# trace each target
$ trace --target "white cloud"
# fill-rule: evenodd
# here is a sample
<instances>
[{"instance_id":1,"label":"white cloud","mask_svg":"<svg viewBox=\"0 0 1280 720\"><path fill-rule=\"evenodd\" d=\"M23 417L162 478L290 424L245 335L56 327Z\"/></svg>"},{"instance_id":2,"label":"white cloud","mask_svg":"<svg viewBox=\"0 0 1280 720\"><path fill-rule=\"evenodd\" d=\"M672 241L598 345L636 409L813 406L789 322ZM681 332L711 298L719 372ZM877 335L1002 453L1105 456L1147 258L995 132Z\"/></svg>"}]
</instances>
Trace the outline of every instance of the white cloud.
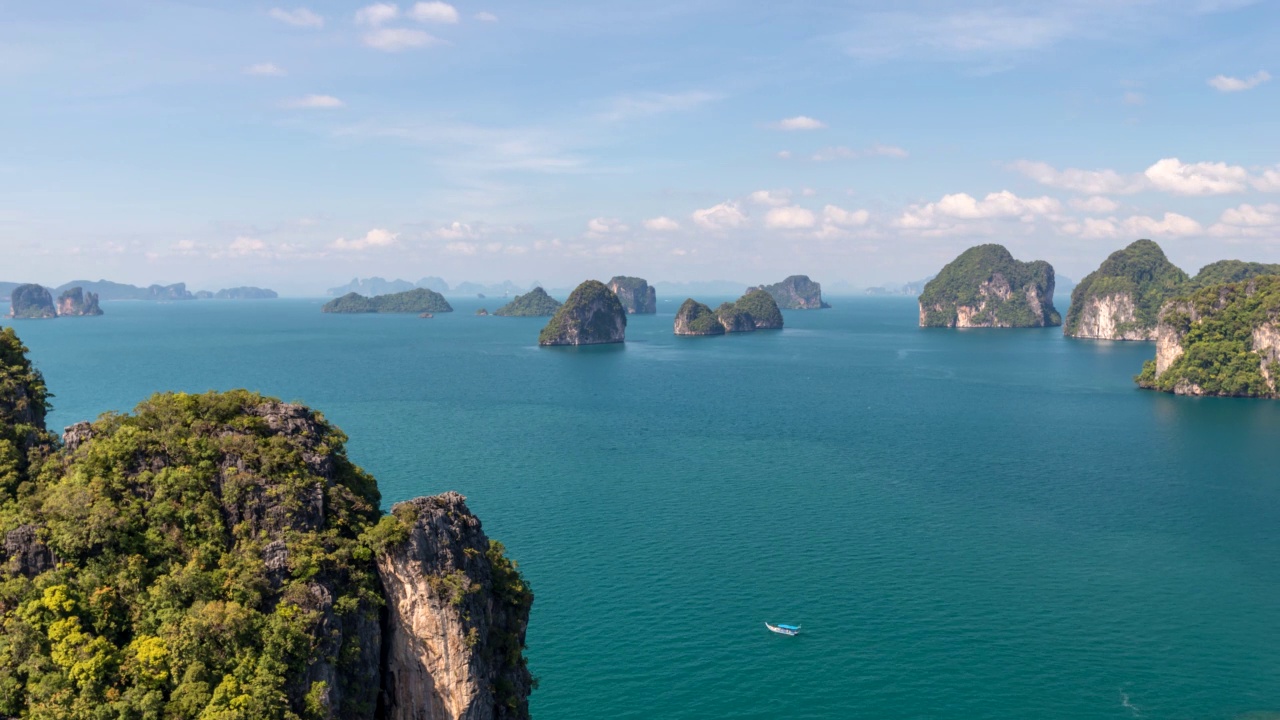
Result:
<instances>
[{"instance_id":1,"label":"white cloud","mask_svg":"<svg viewBox=\"0 0 1280 720\"><path fill-rule=\"evenodd\" d=\"M399 235L384 229L375 228L367 232L365 236L351 240L340 238L330 243L329 248L337 250L359 251L369 249L384 248L395 244Z\"/></svg>"},{"instance_id":2,"label":"white cloud","mask_svg":"<svg viewBox=\"0 0 1280 720\"><path fill-rule=\"evenodd\" d=\"M1176 213L1166 212L1161 220L1157 220L1147 216L1133 216L1123 221L1122 226L1127 237L1145 237L1188 236L1202 234L1203 228L1200 223L1191 218Z\"/></svg>"},{"instance_id":3,"label":"white cloud","mask_svg":"<svg viewBox=\"0 0 1280 720\"><path fill-rule=\"evenodd\" d=\"M610 109L598 116L605 121L620 121L640 117L646 117L671 112L688 110L717 99L722 96L700 91L691 91L680 93L641 93L621 96L613 99Z\"/></svg>"},{"instance_id":4,"label":"white cloud","mask_svg":"<svg viewBox=\"0 0 1280 720\"><path fill-rule=\"evenodd\" d=\"M418 2L407 12L408 16L420 22L429 23L456 24L459 19L459 14L454 6L444 2L433 1L431 2Z\"/></svg>"},{"instance_id":5,"label":"white cloud","mask_svg":"<svg viewBox=\"0 0 1280 720\"><path fill-rule=\"evenodd\" d=\"M630 228L620 220L615 218L596 217L588 221L587 226L587 235L595 237L626 232Z\"/></svg>"},{"instance_id":6,"label":"white cloud","mask_svg":"<svg viewBox=\"0 0 1280 720\"><path fill-rule=\"evenodd\" d=\"M1061 203L1056 199L1046 196L1035 198L1021 198L1008 191L988 194L984 199L979 200L965 193L945 195L937 202L914 206L906 210L896 223L901 227L911 229L924 229L936 227L940 220L978 220L1018 218L1028 222L1037 216L1056 215L1062 211Z\"/></svg>"},{"instance_id":7,"label":"white cloud","mask_svg":"<svg viewBox=\"0 0 1280 720\"><path fill-rule=\"evenodd\" d=\"M790 203L790 199L792 194L790 190L783 189L779 190L760 190L752 192L748 198L755 204L773 207L778 207L786 205Z\"/></svg>"},{"instance_id":8,"label":"white cloud","mask_svg":"<svg viewBox=\"0 0 1280 720\"><path fill-rule=\"evenodd\" d=\"M1209 85L1219 91L1224 93L1245 91L1256 87L1269 81L1271 77L1267 71L1260 71L1246 78L1239 78L1223 75L1217 75L1207 81Z\"/></svg>"},{"instance_id":9,"label":"white cloud","mask_svg":"<svg viewBox=\"0 0 1280 720\"><path fill-rule=\"evenodd\" d=\"M297 27L321 28L324 24L324 18L304 7L299 7L293 10L288 10L280 8L272 8L269 12L269 16L284 23Z\"/></svg>"},{"instance_id":10,"label":"white cloud","mask_svg":"<svg viewBox=\"0 0 1280 720\"><path fill-rule=\"evenodd\" d=\"M1267 169L1262 171L1260 175L1254 177L1251 181L1255 189L1264 192L1280 192L1280 170L1276 169Z\"/></svg>"},{"instance_id":11,"label":"white cloud","mask_svg":"<svg viewBox=\"0 0 1280 720\"><path fill-rule=\"evenodd\" d=\"M776 153L776 157L780 159L786 160L791 159L793 155L791 151L787 150L783 150Z\"/></svg>"},{"instance_id":12,"label":"white cloud","mask_svg":"<svg viewBox=\"0 0 1280 720\"><path fill-rule=\"evenodd\" d=\"M444 249L446 253L450 254L470 256L476 254L478 249L477 244L468 242L451 242L446 245Z\"/></svg>"},{"instance_id":13,"label":"white cloud","mask_svg":"<svg viewBox=\"0 0 1280 720\"><path fill-rule=\"evenodd\" d=\"M1070 206L1078 211L1096 214L1106 214L1115 212L1119 207L1119 203L1107 197L1095 195L1085 198L1074 198L1069 201Z\"/></svg>"},{"instance_id":14,"label":"white cloud","mask_svg":"<svg viewBox=\"0 0 1280 720\"><path fill-rule=\"evenodd\" d=\"M821 121L810 117L801 115L781 120L773 125L774 128L787 131L804 131L822 129L828 126Z\"/></svg>"},{"instance_id":15,"label":"white cloud","mask_svg":"<svg viewBox=\"0 0 1280 720\"><path fill-rule=\"evenodd\" d=\"M1141 175L1123 175L1111 169L1093 170L1085 170L1074 168L1058 170L1046 163L1020 160L1010 166L1015 170L1041 184L1091 195L1110 194L1128 194L1138 192L1143 189L1146 183Z\"/></svg>"},{"instance_id":16,"label":"white cloud","mask_svg":"<svg viewBox=\"0 0 1280 720\"><path fill-rule=\"evenodd\" d=\"M376 3L357 10L354 17L356 24L378 27L398 17L399 10L397 5L389 3Z\"/></svg>"},{"instance_id":17,"label":"white cloud","mask_svg":"<svg viewBox=\"0 0 1280 720\"><path fill-rule=\"evenodd\" d=\"M368 47L387 52L394 52L436 44L439 40L425 31L406 28L383 28L365 34L362 38L362 42Z\"/></svg>"},{"instance_id":18,"label":"white cloud","mask_svg":"<svg viewBox=\"0 0 1280 720\"><path fill-rule=\"evenodd\" d=\"M823 210L823 220L825 224L842 227L863 226L869 221L870 213L864 209L849 211L834 205L827 204Z\"/></svg>"},{"instance_id":19,"label":"white cloud","mask_svg":"<svg viewBox=\"0 0 1280 720\"><path fill-rule=\"evenodd\" d=\"M740 209L736 202L728 201L708 208L695 210L692 214L692 218L695 224L705 229L715 231L739 228L747 224L748 218Z\"/></svg>"},{"instance_id":20,"label":"white cloud","mask_svg":"<svg viewBox=\"0 0 1280 720\"><path fill-rule=\"evenodd\" d=\"M645 220L643 224L646 229L657 232L668 232L677 230L681 227L678 222L666 216L661 216Z\"/></svg>"},{"instance_id":21,"label":"white cloud","mask_svg":"<svg viewBox=\"0 0 1280 720\"><path fill-rule=\"evenodd\" d=\"M455 221L449 225L442 227L432 232L432 235L440 239L450 240L471 239L478 237L479 234L471 225L457 221Z\"/></svg>"},{"instance_id":22,"label":"white cloud","mask_svg":"<svg viewBox=\"0 0 1280 720\"><path fill-rule=\"evenodd\" d=\"M287 74L286 71L273 63L259 63L246 67L243 72L248 75L263 76L283 76Z\"/></svg>"},{"instance_id":23,"label":"white cloud","mask_svg":"<svg viewBox=\"0 0 1280 720\"><path fill-rule=\"evenodd\" d=\"M834 146L823 148L812 155L811 160L818 162L827 162L837 160L849 160L870 157L882 157L903 158L908 157L909 153L901 147L889 145L875 144L867 148L859 150L845 146Z\"/></svg>"},{"instance_id":24,"label":"white cloud","mask_svg":"<svg viewBox=\"0 0 1280 720\"><path fill-rule=\"evenodd\" d=\"M1241 166L1231 166L1221 162L1216 163L1204 162L1183 165L1177 158L1165 158L1148 167L1144 174L1154 187L1172 193L1182 195L1211 195L1233 193L1244 191L1250 179L1248 171Z\"/></svg>"},{"instance_id":25,"label":"white cloud","mask_svg":"<svg viewBox=\"0 0 1280 720\"><path fill-rule=\"evenodd\" d=\"M796 206L774 207L766 213L764 221L765 226L772 229L807 229L815 226L816 220L814 213L808 209Z\"/></svg>"},{"instance_id":26,"label":"white cloud","mask_svg":"<svg viewBox=\"0 0 1280 720\"><path fill-rule=\"evenodd\" d=\"M302 109L332 109L344 107L346 103L335 97L327 95L309 95L304 97L283 101L282 106L287 108Z\"/></svg>"},{"instance_id":27,"label":"white cloud","mask_svg":"<svg viewBox=\"0 0 1280 720\"><path fill-rule=\"evenodd\" d=\"M495 14L485 11L474 14L474 19L483 22L497 22L498 18Z\"/></svg>"},{"instance_id":28,"label":"white cloud","mask_svg":"<svg viewBox=\"0 0 1280 720\"><path fill-rule=\"evenodd\" d=\"M227 249L227 255L234 257L240 257L263 254L266 250L266 244L262 240L245 236L240 236L230 243Z\"/></svg>"},{"instance_id":29,"label":"white cloud","mask_svg":"<svg viewBox=\"0 0 1280 720\"><path fill-rule=\"evenodd\" d=\"M1256 237L1275 238L1280 235L1280 205L1272 203L1258 206L1243 204L1235 208L1229 208L1223 211L1218 222L1208 228L1208 234L1215 237Z\"/></svg>"}]
</instances>

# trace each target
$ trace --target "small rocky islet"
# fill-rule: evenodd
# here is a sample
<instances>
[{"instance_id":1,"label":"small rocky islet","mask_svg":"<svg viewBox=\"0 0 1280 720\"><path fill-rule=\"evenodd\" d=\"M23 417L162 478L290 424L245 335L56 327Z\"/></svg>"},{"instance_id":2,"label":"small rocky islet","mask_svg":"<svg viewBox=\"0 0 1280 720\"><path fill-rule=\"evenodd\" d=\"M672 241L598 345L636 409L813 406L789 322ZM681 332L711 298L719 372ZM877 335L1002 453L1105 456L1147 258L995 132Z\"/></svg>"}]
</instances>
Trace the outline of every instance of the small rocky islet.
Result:
<instances>
[{"instance_id":1,"label":"small rocky islet","mask_svg":"<svg viewBox=\"0 0 1280 720\"><path fill-rule=\"evenodd\" d=\"M792 275L778 283L751 288L747 291L759 289L766 292L772 297L779 308L790 310L827 309L831 307L822 299L820 283L813 281L806 275Z\"/></svg>"},{"instance_id":2,"label":"small rocky islet","mask_svg":"<svg viewBox=\"0 0 1280 720\"><path fill-rule=\"evenodd\" d=\"M505 305L494 311L493 315L508 317L548 317L554 315L562 304L549 295L539 286L522 295L518 295Z\"/></svg>"},{"instance_id":3,"label":"small rocky islet","mask_svg":"<svg viewBox=\"0 0 1280 720\"><path fill-rule=\"evenodd\" d=\"M408 291L370 297L366 297L354 292L350 292L325 304L322 308L322 312L340 314L402 313L412 313L416 314L453 312L453 308L441 294L425 288L417 288Z\"/></svg>"},{"instance_id":4,"label":"small rocky islet","mask_svg":"<svg viewBox=\"0 0 1280 720\"><path fill-rule=\"evenodd\" d=\"M376 481L347 458L344 435L314 410L242 390L198 394L159 393L132 411L70 426L59 439L45 425L50 393L12 327L0 332L0 717L24 717L33 707L48 717L98 717L109 707L113 717L340 718L363 720L418 720L422 718L527 718L532 679L522 652L533 595L501 544L488 537L460 494L448 493L399 503L383 516Z\"/></svg>"},{"instance_id":5,"label":"small rocky islet","mask_svg":"<svg viewBox=\"0 0 1280 720\"><path fill-rule=\"evenodd\" d=\"M784 323L781 311L772 296L762 289L756 288L749 291L733 303L723 303L715 310L691 298L686 300L677 311L673 327L674 334L685 336L721 335L737 332L750 332L760 329L781 329Z\"/></svg>"},{"instance_id":6,"label":"small rocky islet","mask_svg":"<svg viewBox=\"0 0 1280 720\"><path fill-rule=\"evenodd\" d=\"M24 284L16 287L12 292L10 298L10 310L8 317L16 319L44 319L60 317L82 317L99 316L103 314L97 293L86 292L79 286L69 288L62 292L55 303L51 290L37 284Z\"/></svg>"},{"instance_id":7,"label":"small rocky islet","mask_svg":"<svg viewBox=\"0 0 1280 720\"><path fill-rule=\"evenodd\" d=\"M653 314L657 313L656 289L648 284L645 279L627 276L615 276L607 283L607 287L617 296L628 314Z\"/></svg>"},{"instance_id":8,"label":"small rocky islet","mask_svg":"<svg viewBox=\"0 0 1280 720\"><path fill-rule=\"evenodd\" d=\"M617 295L604 284L595 280L589 280L577 285L540 333L538 342L540 346L573 346L624 343L627 323L627 312Z\"/></svg>"}]
</instances>

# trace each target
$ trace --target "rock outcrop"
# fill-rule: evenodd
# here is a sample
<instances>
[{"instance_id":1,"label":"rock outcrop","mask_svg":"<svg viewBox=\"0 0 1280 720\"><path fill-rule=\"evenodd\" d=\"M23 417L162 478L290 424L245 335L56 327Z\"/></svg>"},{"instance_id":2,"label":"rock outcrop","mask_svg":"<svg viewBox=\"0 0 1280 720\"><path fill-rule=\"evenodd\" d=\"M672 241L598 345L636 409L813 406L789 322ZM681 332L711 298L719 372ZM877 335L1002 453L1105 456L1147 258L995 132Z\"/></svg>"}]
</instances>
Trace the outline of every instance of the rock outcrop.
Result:
<instances>
[{"instance_id":1,"label":"rock outcrop","mask_svg":"<svg viewBox=\"0 0 1280 720\"><path fill-rule=\"evenodd\" d=\"M1261 276L1241 282L1210 286L1171 300L1162 308L1155 331L1156 357L1146 363L1136 381L1141 387L1179 394L1280 398L1280 276Z\"/></svg>"},{"instance_id":2,"label":"rock outcrop","mask_svg":"<svg viewBox=\"0 0 1280 720\"><path fill-rule=\"evenodd\" d=\"M770 294L780 308L792 310L829 308L830 306L822 300L820 284L811 280L807 275L793 275L776 284L759 286L758 288L749 288L748 292L757 289L763 290Z\"/></svg>"},{"instance_id":3,"label":"rock outcrop","mask_svg":"<svg viewBox=\"0 0 1280 720\"><path fill-rule=\"evenodd\" d=\"M48 289L36 284L25 284L19 286L12 291L9 317L25 319L40 319L53 318L57 316L57 309L53 301L52 295Z\"/></svg>"},{"instance_id":4,"label":"rock outcrop","mask_svg":"<svg viewBox=\"0 0 1280 720\"><path fill-rule=\"evenodd\" d=\"M524 295L518 295L509 302L496 310L494 314L499 316L516 317L526 317L553 316L562 304L548 295L542 287L535 287Z\"/></svg>"},{"instance_id":5,"label":"rock outcrop","mask_svg":"<svg viewBox=\"0 0 1280 720\"><path fill-rule=\"evenodd\" d=\"M674 322L674 334L678 335L693 336L724 335L726 330L717 313L708 306L690 298L685 301L677 311Z\"/></svg>"},{"instance_id":6,"label":"rock outcrop","mask_svg":"<svg viewBox=\"0 0 1280 720\"><path fill-rule=\"evenodd\" d=\"M274 290L263 288L248 286L229 288L220 290L213 295L213 299L228 300L248 300L275 299L279 296Z\"/></svg>"},{"instance_id":7,"label":"rock outcrop","mask_svg":"<svg viewBox=\"0 0 1280 720\"><path fill-rule=\"evenodd\" d=\"M384 654L389 672L383 677L387 717L408 720L460 719L485 720L527 718L532 679L521 653L533 597L498 544L490 542L460 494L448 493L395 505L391 514L406 526L400 541L389 545L376 561L386 595L387 619Z\"/></svg>"},{"instance_id":8,"label":"rock outcrop","mask_svg":"<svg viewBox=\"0 0 1280 720\"><path fill-rule=\"evenodd\" d=\"M1165 301L1187 289L1189 279L1186 274L1171 263L1156 243L1143 239L1111 254L1096 270L1085 277L1072 291L1071 302L1063 328L1064 336L1080 338L1141 341L1154 339L1159 311Z\"/></svg>"},{"instance_id":9,"label":"rock outcrop","mask_svg":"<svg viewBox=\"0 0 1280 720\"><path fill-rule=\"evenodd\" d=\"M452 312L453 308L441 294L424 288L418 288L404 292L387 294L371 297L365 297L355 293L349 293L326 303L322 308L322 312L343 314L394 313Z\"/></svg>"},{"instance_id":10,"label":"rock outcrop","mask_svg":"<svg viewBox=\"0 0 1280 720\"><path fill-rule=\"evenodd\" d=\"M627 319L626 311L616 294L599 281L589 280L578 285L539 334L539 344L543 346L608 344L624 342Z\"/></svg>"},{"instance_id":11,"label":"rock outcrop","mask_svg":"<svg viewBox=\"0 0 1280 720\"><path fill-rule=\"evenodd\" d=\"M921 327L971 328L975 327L1006 328L1055 326L1061 323L1061 317L1053 305L1054 269L1045 261L1019 262L1000 244L986 244L968 249L941 270L935 278L927 283L919 298L919 323Z\"/></svg>"},{"instance_id":12,"label":"rock outcrop","mask_svg":"<svg viewBox=\"0 0 1280 720\"><path fill-rule=\"evenodd\" d=\"M608 286L618 297L628 314L656 314L656 290L641 278L625 276L616 276L609 281Z\"/></svg>"},{"instance_id":13,"label":"rock outcrop","mask_svg":"<svg viewBox=\"0 0 1280 720\"><path fill-rule=\"evenodd\" d=\"M723 327L726 333L751 332L756 330L756 325L752 315L735 304L725 302L715 310L716 317Z\"/></svg>"},{"instance_id":14,"label":"rock outcrop","mask_svg":"<svg viewBox=\"0 0 1280 720\"><path fill-rule=\"evenodd\" d=\"M57 315L62 316L101 316L103 312L99 305L98 294L90 292L86 293L81 287L74 287L63 292L59 297L57 303Z\"/></svg>"},{"instance_id":15,"label":"rock outcrop","mask_svg":"<svg viewBox=\"0 0 1280 720\"><path fill-rule=\"evenodd\" d=\"M758 288L747 292L733 304L735 308L750 315L755 329L782 329L784 325L784 319L778 305L771 294Z\"/></svg>"}]
</instances>

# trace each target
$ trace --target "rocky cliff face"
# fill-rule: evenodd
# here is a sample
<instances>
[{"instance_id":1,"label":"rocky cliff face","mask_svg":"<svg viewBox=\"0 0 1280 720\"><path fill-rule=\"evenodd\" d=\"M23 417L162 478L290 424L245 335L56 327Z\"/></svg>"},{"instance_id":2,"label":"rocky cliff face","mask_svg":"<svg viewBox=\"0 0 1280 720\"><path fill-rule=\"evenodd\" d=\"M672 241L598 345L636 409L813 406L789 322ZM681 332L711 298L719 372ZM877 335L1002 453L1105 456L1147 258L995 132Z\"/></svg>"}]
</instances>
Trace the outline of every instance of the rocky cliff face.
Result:
<instances>
[{"instance_id":1,"label":"rocky cliff face","mask_svg":"<svg viewBox=\"0 0 1280 720\"><path fill-rule=\"evenodd\" d=\"M716 311L717 318L727 333L746 332L756 331L755 321L751 314L731 303L723 303Z\"/></svg>"},{"instance_id":2,"label":"rocky cliff face","mask_svg":"<svg viewBox=\"0 0 1280 720\"><path fill-rule=\"evenodd\" d=\"M9 318L38 319L52 318L57 316L57 310L53 302L52 295L48 289L36 284L24 284L14 289L11 295L11 301Z\"/></svg>"},{"instance_id":3,"label":"rocky cliff face","mask_svg":"<svg viewBox=\"0 0 1280 720\"><path fill-rule=\"evenodd\" d=\"M528 718L527 698L533 681L521 655L532 597L501 553L501 548L491 543L459 493L448 493L396 505L392 514L408 525L405 539L388 547L376 560L387 598L386 671L383 680L388 718L399 720L492 720Z\"/></svg>"},{"instance_id":4,"label":"rocky cliff face","mask_svg":"<svg viewBox=\"0 0 1280 720\"><path fill-rule=\"evenodd\" d=\"M715 311L708 306L690 298L683 303L677 312L674 322L674 335L692 336L723 335L727 330Z\"/></svg>"},{"instance_id":5,"label":"rocky cliff face","mask_svg":"<svg viewBox=\"0 0 1280 720\"><path fill-rule=\"evenodd\" d=\"M617 296L629 314L656 314L656 290L641 278L622 276L616 276L609 281L608 286Z\"/></svg>"},{"instance_id":6,"label":"rocky cliff face","mask_svg":"<svg viewBox=\"0 0 1280 720\"><path fill-rule=\"evenodd\" d=\"M1143 326L1137 319L1134 300L1130 293L1116 293L1085 298L1072 336L1079 338L1136 341L1145 341L1155 339L1155 329Z\"/></svg>"},{"instance_id":7,"label":"rocky cliff face","mask_svg":"<svg viewBox=\"0 0 1280 720\"><path fill-rule=\"evenodd\" d=\"M559 308L540 334L538 343L543 346L624 343L627 322L626 311L616 294L599 281L589 280L579 285Z\"/></svg>"},{"instance_id":8,"label":"rocky cliff face","mask_svg":"<svg viewBox=\"0 0 1280 720\"><path fill-rule=\"evenodd\" d=\"M98 295L91 292L85 293L81 287L74 287L65 291L59 296L57 304L57 315L62 316L99 316L104 314L99 305Z\"/></svg>"},{"instance_id":9,"label":"rocky cliff face","mask_svg":"<svg viewBox=\"0 0 1280 720\"><path fill-rule=\"evenodd\" d=\"M1053 267L1044 261L1022 262L1015 260L1005 248L999 245L989 244L970 248L942 269L937 276L926 285L919 299L919 323L921 327L981 327L996 328L1041 327L1059 325L1062 319L1053 305L1054 275Z\"/></svg>"},{"instance_id":10,"label":"rocky cliff face","mask_svg":"<svg viewBox=\"0 0 1280 720\"><path fill-rule=\"evenodd\" d=\"M1161 310L1155 331L1156 357L1146 364L1136 380L1141 387L1188 395L1213 395L1280 398L1280 277L1265 276L1241 282L1208 287L1168 302Z\"/></svg>"},{"instance_id":11,"label":"rocky cliff face","mask_svg":"<svg viewBox=\"0 0 1280 720\"><path fill-rule=\"evenodd\" d=\"M820 283L812 281L807 275L793 275L778 283L771 285L764 285L757 288L749 288L748 292L758 289L764 290L772 296L779 308L792 310L829 308L830 306L822 300Z\"/></svg>"}]
</instances>

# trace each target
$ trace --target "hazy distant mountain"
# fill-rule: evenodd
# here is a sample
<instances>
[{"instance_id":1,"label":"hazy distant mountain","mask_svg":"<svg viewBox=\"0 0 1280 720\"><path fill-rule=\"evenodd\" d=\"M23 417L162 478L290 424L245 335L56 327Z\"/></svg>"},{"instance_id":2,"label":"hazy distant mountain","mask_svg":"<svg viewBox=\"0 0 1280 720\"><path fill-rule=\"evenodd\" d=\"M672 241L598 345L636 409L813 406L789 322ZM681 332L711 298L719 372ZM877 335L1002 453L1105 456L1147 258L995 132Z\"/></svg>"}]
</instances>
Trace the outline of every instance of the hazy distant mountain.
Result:
<instances>
[{"instance_id":1,"label":"hazy distant mountain","mask_svg":"<svg viewBox=\"0 0 1280 720\"><path fill-rule=\"evenodd\" d=\"M457 296L465 296L482 294L488 296L511 296L524 293L527 289L508 280L498 284L488 285L472 282L462 282L453 287L449 294Z\"/></svg>"},{"instance_id":2,"label":"hazy distant mountain","mask_svg":"<svg viewBox=\"0 0 1280 720\"><path fill-rule=\"evenodd\" d=\"M677 295L681 299L698 296L731 296L736 297L742 295L748 287L747 283L723 280L680 282L659 281L652 284L659 297L665 296L669 299L674 299Z\"/></svg>"},{"instance_id":3,"label":"hazy distant mountain","mask_svg":"<svg viewBox=\"0 0 1280 720\"><path fill-rule=\"evenodd\" d=\"M889 296L918 297L923 291L925 285L935 277L931 275L926 278L894 286L882 286L867 288L865 292L867 295L878 296Z\"/></svg>"},{"instance_id":4,"label":"hazy distant mountain","mask_svg":"<svg viewBox=\"0 0 1280 720\"><path fill-rule=\"evenodd\" d=\"M245 300L274 299L279 296L274 290L249 286L243 286L241 287L222 289L213 295L213 299L232 300Z\"/></svg>"},{"instance_id":5,"label":"hazy distant mountain","mask_svg":"<svg viewBox=\"0 0 1280 720\"><path fill-rule=\"evenodd\" d=\"M345 285L328 289L327 293L332 296L340 296L352 292L368 297L404 292L415 289L415 284L402 279L398 279L389 281L380 277L371 277L369 278L353 278L351 282Z\"/></svg>"},{"instance_id":6,"label":"hazy distant mountain","mask_svg":"<svg viewBox=\"0 0 1280 720\"><path fill-rule=\"evenodd\" d=\"M24 283L12 282L0 282L0 302L8 303L14 289L23 284Z\"/></svg>"},{"instance_id":7,"label":"hazy distant mountain","mask_svg":"<svg viewBox=\"0 0 1280 720\"><path fill-rule=\"evenodd\" d=\"M1055 295L1070 295L1077 283L1065 276L1060 275L1056 275L1055 280Z\"/></svg>"},{"instance_id":8,"label":"hazy distant mountain","mask_svg":"<svg viewBox=\"0 0 1280 720\"><path fill-rule=\"evenodd\" d=\"M428 276L418 280L416 284L417 287L431 290L440 293L445 293L449 291L449 285L441 278L434 276Z\"/></svg>"},{"instance_id":9,"label":"hazy distant mountain","mask_svg":"<svg viewBox=\"0 0 1280 720\"><path fill-rule=\"evenodd\" d=\"M195 296L187 290L185 283L176 283L169 285L154 284L144 288L128 284L104 280L95 281L75 280L63 284L54 289L54 293L60 293L75 287L80 287L86 292L96 293L101 301L128 300L161 301L192 300Z\"/></svg>"}]
</instances>

